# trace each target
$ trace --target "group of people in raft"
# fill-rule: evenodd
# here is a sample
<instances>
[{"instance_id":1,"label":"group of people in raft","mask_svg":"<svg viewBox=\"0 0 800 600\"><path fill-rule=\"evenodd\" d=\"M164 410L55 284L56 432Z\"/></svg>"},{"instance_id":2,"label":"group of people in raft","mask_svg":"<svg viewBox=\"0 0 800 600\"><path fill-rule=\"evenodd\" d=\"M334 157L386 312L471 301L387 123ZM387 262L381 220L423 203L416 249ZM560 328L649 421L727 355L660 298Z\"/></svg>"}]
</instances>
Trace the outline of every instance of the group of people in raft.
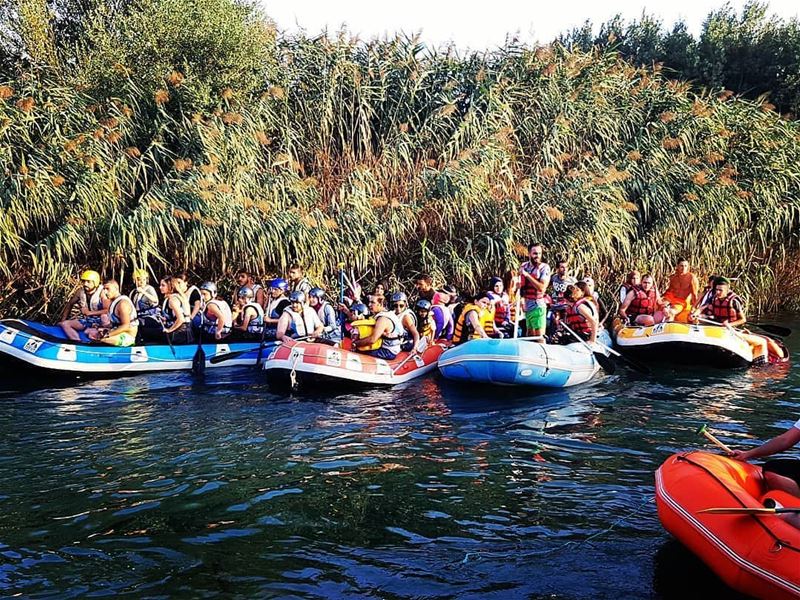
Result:
<instances>
[{"instance_id":1,"label":"group of people in raft","mask_svg":"<svg viewBox=\"0 0 800 600\"><path fill-rule=\"evenodd\" d=\"M124 296L116 279L102 280L95 270L81 273L81 285L64 310L60 324L68 338L78 341L82 331L93 341L122 347L144 342L179 344L194 343L198 335L205 341L281 340L300 337L339 345L391 360L403 349L416 348L421 338L461 343L476 338L511 336L520 323L524 334L545 343L570 343L577 337L594 343L606 313L590 276L579 280L569 275L568 261L559 257L554 270L544 261L543 245L534 242L528 246L528 260L502 277L492 277L486 290L462 299L452 285L435 289L430 275L422 275L415 280L416 300L412 305L404 291L390 292L387 284L379 282L363 301L361 286L350 282L343 300L334 306L323 288L313 286L299 264L290 265L286 277L276 277L264 288L247 270L239 270L231 303L221 297L214 281L193 286L184 273L162 278L159 285L161 296L148 281L147 271L138 268L133 274L135 289ZM732 327L746 323L744 305L725 277L711 277L705 290L700 291L698 279L685 259L680 258L663 295L658 292L652 275L631 271L619 291L619 317L632 325L708 320ZM782 357L783 350L769 338L747 333L739 333L751 344L758 361L765 361L770 351ZM68 315L76 308L81 312L73 319ZM524 315L517 316L518 304Z\"/></svg>"}]
</instances>

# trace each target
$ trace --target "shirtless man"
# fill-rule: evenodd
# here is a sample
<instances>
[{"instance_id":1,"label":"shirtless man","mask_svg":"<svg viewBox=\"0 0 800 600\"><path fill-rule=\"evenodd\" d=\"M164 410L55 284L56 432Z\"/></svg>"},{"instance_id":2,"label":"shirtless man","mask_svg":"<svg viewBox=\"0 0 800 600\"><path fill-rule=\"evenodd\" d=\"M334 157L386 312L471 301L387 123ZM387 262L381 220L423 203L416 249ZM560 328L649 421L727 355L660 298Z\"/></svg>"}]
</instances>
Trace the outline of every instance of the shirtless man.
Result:
<instances>
[{"instance_id":1,"label":"shirtless man","mask_svg":"<svg viewBox=\"0 0 800 600\"><path fill-rule=\"evenodd\" d=\"M699 287L699 281L695 274L690 272L689 262L684 258L679 258L675 268L675 272L669 277L669 284L662 299L670 304L668 320L687 323L693 306L698 301Z\"/></svg>"}]
</instances>

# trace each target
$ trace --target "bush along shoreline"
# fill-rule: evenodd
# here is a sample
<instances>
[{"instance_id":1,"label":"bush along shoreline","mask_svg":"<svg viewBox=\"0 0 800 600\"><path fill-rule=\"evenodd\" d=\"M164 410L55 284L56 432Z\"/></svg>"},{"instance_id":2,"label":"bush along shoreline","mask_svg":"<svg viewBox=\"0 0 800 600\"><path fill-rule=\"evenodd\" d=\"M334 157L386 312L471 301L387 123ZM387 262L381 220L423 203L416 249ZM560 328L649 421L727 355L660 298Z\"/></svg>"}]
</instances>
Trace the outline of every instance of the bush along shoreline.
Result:
<instances>
[{"instance_id":1,"label":"bush along shoreline","mask_svg":"<svg viewBox=\"0 0 800 600\"><path fill-rule=\"evenodd\" d=\"M71 46L56 35L29 35L29 50L0 83L0 159L4 173L0 191L0 316L52 316L60 310L84 266L118 277L145 265L157 275L186 269L203 278L219 279L243 266L263 275L280 272L299 260L316 280L334 283L337 264L406 282L422 270L464 289L477 289L492 275L517 265L528 241L542 240L550 260L566 255L575 270L595 277L611 295L625 272L634 267L666 278L678 256L687 256L700 273L732 276L753 312L800 306L800 127L765 100L745 100L724 89L694 92L688 83L671 80L657 68L634 67L611 50L570 51L558 43L536 48L514 45L481 54L429 49L409 37L363 42L342 35L280 37L266 16L249 6L225 0L128 2L111 16L101 9L76 16Z\"/></svg>"}]
</instances>

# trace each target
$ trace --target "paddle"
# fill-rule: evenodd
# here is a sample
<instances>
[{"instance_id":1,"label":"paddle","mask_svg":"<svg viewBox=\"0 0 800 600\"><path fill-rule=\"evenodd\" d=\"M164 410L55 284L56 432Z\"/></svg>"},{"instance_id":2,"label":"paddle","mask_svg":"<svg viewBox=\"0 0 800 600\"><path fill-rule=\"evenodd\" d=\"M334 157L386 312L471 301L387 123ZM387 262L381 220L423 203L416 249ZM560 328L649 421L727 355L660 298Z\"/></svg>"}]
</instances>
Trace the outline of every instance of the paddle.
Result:
<instances>
[{"instance_id":1,"label":"paddle","mask_svg":"<svg viewBox=\"0 0 800 600\"><path fill-rule=\"evenodd\" d=\"M800 507L742 507L732 508L721 507L717 508L710 508L697 511L698 513L719 514L751 514L755 515L764 514L800 513Z\"/></svg>"},{"instance_id":2,"label":"paddle","mask_svg":"<svg viewBox=\"0 0 800 600\"><path fill-rule=\"evenodd\" d=\"M217 354L211 357L208 362L212 364L218 364L227 361L258 349L260 352L274 342L269 341L265 343L263 341L259 346L255 346L232 352ZM305 337L294 338L294 341L302 341L311 336L303 336ZM276 345L282 342L275 342Z\"/></svg>"},{"instance_id":3,"label":"paddle","mask_svg":"<svg viewBox=\"0 0 800 600\"><path fill-rule=\"evenodd\" d=\"M339 271L339 304L340 306L344 304L344 283L345 275L343 262L339 262L337 266ZM345 324L346 320L343 311L340 310L338 316L340 330L342 339L346 336Z\"/></svg>"},{"instance_id":4,"label":"paddle","mask_svg":"<svg viewBox=\"0 0 800 600\"><path fill-rule=\"evenodd\" d=\"M519 323L519 319L521 308L521 299L522 295L520 290L517 290L517 295L515 312L513 322L513 337L515 340L518 336Z\"/></svg>"},{"instance_id":5,"label":"paddle","mask_svg":"<svg viewBox=\"0 0 800 600\"><path fill-rule=\"evenodd\" d=\"M645 375L650 375L652 372L650 368L645 365L627 357L610 347L600 342L596 342L597 344L606 349L613 355L619 358L622 363L623 363L631 369Z\"/></svg>"},{"instance_id":6,"label":"paddle","mask_svg":"<svg viewBox=\"0 0 800 600\"><path fill-rule=\"evenodd\" d=\"M196 351L193 357L191 373L198 378L204 376L206 367L206 356L202 346L204 317L202 311L200 313L200 327L198 333L198 342Z\"/></svg>"},{"instance_id":7,"label":"paddle","mask_svg":"<svg viewBox=\"0 0 800 600\"><path fill-rule=\"evenodd\" d=\"M165 332L165 336L169 347L174 358L177 358L176 352L173 345L172 338L172 334L170 331L169 333Z\"/></svg>"},{"instance_id":8,"label":"paddle","mask_svg":"<svg viewBox=\"0 0 800 600\"><path fill-rule=\"evenodd\" d=\"M702 435L711 442L718 447L728 454L733 454L733 450L728 446L723 443L712 434L708 431L706 423L697 429L696 433Z\"/></svg>"},{"instance_id":9,"label":"paddle","mask_svg":"<svg viewBox=\"0 0 800 600\"><path fill-rule=\"evenodd\" d=\"M561 326L563 327L584 346L590 351L599 365L607 374L612 375L616 372L616 366L613 360L601 352L596 351L582 338L564 323L562 321Z\"/></svg>"},{"instance_id":10,"label":"paddle","mask_svg":"<svg viewBox=\"0 0 800 600\"><path fill-rule=\"evenodd\" d=\"M790 328L785 327L771 324L761 323L747 323L752 326L760 329L765 332L770 333L782 337L786 337L791 335L792 331Z\"/></svg>"},{"instance_id":11,"label":"paddle","mask_svg":"<svg viewBox=\"0 0 800 600\"><path fill-rule=\"evenodd\" d=\"M428 345L427 338L423 337L419 341L416 346L403 361L399 364L392 370L391 375L394 376L396 372L412 358L417 355L423 353L427 349Z\"/></svg>"}]
</instances>

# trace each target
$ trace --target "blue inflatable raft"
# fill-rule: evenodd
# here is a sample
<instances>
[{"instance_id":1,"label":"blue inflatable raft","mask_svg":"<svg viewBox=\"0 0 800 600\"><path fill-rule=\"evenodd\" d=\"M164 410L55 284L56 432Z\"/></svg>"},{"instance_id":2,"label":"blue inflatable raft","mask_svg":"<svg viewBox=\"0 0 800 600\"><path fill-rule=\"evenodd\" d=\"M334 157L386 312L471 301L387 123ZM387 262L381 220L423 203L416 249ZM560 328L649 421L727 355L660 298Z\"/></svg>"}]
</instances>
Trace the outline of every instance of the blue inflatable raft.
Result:
<instances>
[{"instance_id":1,"label":"blue inflatable raft","mask_svg":"<svg viewBox=\"0 0 800 600\"><path fill-rule=\"evenodd\" d=\"M553 388L563 388L587 382L594 377L600 367L592 352L582 343L563 345L542 344L532 340L522 339L476 339L454 347L443 353L438 361L438 366L445 378L458 381ZM610 347L611 341L606 331L602 331L598 341ZM594 350L606 353L602 346L596 345Z\"/></svg>"},{"instance_id":2,"label":"blue inflatable raft","mask_svg":"<svg viewBox=\"0 0 800 600\"><path fill-rule=\"evenodd\" d=\"M116 347L90 342L86 337L80 342L69 341L59 326L47 325L31 321L12 319L0 320L0 367L7 372L15 373L21 370L31 370L50 375L67 375L98 378L173 370L191 370L193 358L197 350L197 344L185 345L149 344L126 347ZM254 365L258 356L259 342L244 342L203 344L207 368ZM209 361L214 357L234 352L243 352L237 356L215 364ZM273 343L265 346L262 358L266 356Z\"/></svg>"}]
</instances>

